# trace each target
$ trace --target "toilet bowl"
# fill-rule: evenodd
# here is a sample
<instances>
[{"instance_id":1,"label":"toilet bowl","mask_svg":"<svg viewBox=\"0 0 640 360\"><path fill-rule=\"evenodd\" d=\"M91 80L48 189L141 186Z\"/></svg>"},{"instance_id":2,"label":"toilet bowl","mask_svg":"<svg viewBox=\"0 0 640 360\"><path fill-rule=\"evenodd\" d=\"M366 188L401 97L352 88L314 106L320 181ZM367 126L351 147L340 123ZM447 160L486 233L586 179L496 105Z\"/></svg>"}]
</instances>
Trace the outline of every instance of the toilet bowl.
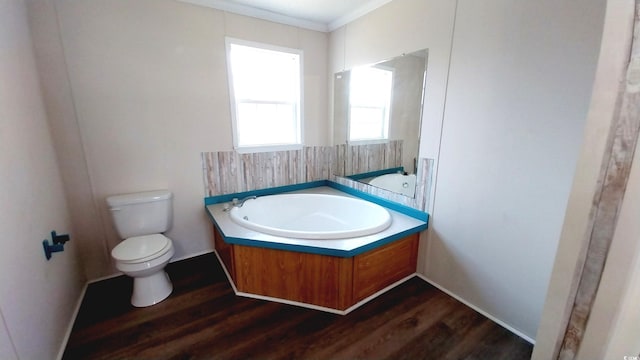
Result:
<instances>
[{"instance_id":1,"label":"toilet bowl","mask_svg":"<svg viewBox=\"0 0 640 360\"><path fill-rule=\"evenodd\" d=\"M170 239L161 234L153 234L129 238L123 241L112 250L112 256L115 261L116 268L120 271L134 279L133 291L131 299L131 304L136 307L144 307L153 305L165 299L171 294L173 287L168 275L164 270L169 261L174 254L174 249Z\"/></svg>"},{"instance_id":2,"label":"toilet bowl","mask_svg":"<svg viewBox=\"0 0 640 360\"><path fill-rule=\"evenodd\" d=\"M172 210L171 206L172 194L167 190L156 190L145 192L111 196L106 199L113 218L116 229L123 240L111 250L111 254L117 269L130 277L134 280L131 304L136 307L144 307L154 305L167 298L174 289L168 275L164 270L175 252L171 239L162 234L169 229L172 217Z\"/></svg>"}]
</instances>

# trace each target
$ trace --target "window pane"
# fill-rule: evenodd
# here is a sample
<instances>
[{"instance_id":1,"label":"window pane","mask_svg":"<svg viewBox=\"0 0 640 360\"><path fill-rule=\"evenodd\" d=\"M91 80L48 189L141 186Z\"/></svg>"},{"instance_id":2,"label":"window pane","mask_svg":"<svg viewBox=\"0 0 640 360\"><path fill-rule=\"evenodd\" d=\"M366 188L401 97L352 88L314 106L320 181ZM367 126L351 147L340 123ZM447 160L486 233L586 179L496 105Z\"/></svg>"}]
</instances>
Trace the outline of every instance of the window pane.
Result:
<instances>
[{"instance_id":1,"label":"window pane","mask_svg":"<svg viewBox=\"0 0 640 360\"><path fill-rule=\"evenodd\" d=\"M231 44L231 60L235 93L238 98L259 100L288 101L298 97L299 87L299 55L233 44Z\"/></svg>"},{"instance_id":2,"label":"window pane","mask_svg":"<svg viewBox=\"0 0 640 360\"><path fill-rule=\"evenodd\" d=\"M360 140L367 140L388 139L388 128L393 75L392 71L370 67L354 68L351 72L349 102L350 100L349 140L353 141Z\"/></svg>"},{"instance_id":3,"label":"window pane","mask_svg":"<svg viewBox=\"0 0 640 360\"><path fill-rule=\"evenodd\" d=\"M382 139L386 137L383 131L382 123L384 123L384 108L378 108L356 107L351 107L350 130L350 140L354 141L357 140L365 140Z\"/></svg>"},{"instance_id":4,"label":"window pane","mask_svg":"<svg viewBox=\"0 0 640 360\"><path fill-rule=\"evenodd\" d=\"M301 144L300 107L301 69L301 58L300 53L273 50L264 48L242 45L229 41L229 62L232 82L233 98L235 105L235 142L237 147L249 147L269 145L284 145Z\"/></svg>"},{"instance_id":5,"label":"window pane","mask_svg":"<svg viewBox=\"0 0 640 360\"><path fill-rule=\"evenodd\" d=\"M238 104L237 113L237 126L238 146L252 146L286 144L296 144L297 132L296 110L294 104L276 104L243 102Z\"/></svg>"},{"instance_id":6,"label":"window pane","mask_svg":"<svg viewBox=\"0 0 640 360\"><path fill-rule=\"evenodd\" d=\"M382 107L386 106L389 102L391 94L392 75L392 71L368 67L363 68L356 68L352 70L351 79L351 92L350 101L352 105L363 106L378 106Z\"/></svg>"}]
</instances>

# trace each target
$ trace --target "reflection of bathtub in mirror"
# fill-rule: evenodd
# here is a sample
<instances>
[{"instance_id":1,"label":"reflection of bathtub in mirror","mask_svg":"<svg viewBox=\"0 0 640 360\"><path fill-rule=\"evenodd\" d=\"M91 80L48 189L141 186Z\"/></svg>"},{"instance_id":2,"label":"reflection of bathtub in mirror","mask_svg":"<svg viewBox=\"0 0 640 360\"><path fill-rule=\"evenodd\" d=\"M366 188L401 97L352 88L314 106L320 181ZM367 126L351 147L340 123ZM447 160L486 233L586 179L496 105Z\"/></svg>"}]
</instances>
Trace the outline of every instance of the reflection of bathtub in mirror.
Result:
<instances>
[{"instance_id":1,"label":"reflection of bathtub in mirror","mask_svg":"<svg viewBox=\"0 0 640 360\"><path fill-rule=\"evenodd\" d=\"M392 174L387 174L375 177L369 181L370 185L385 189L391 191L399 193L409 197L413 198L415 194L416 180L416 175L414 174L405 175L400 173L396 173Z\"/></svg>"}]
</instances>

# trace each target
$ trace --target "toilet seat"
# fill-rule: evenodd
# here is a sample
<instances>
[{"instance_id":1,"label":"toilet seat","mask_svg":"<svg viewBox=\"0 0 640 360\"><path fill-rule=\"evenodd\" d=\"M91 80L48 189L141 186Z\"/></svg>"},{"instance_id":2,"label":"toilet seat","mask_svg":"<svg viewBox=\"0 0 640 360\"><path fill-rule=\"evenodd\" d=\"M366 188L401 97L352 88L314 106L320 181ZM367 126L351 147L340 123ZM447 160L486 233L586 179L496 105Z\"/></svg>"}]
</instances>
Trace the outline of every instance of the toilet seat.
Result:
<instances>
[{"instance_id":1,"label":"toilet seat","mask_svg":"<svg viewBox=\"0 0 640 360\"><path fill-rule=\"evenodd\" d=\"M139 263L154 259L166 253L172 246L171 240L162 234L153 234L149 235L137 236L126 239L116 246L111 252L112 257L116 260L123 263Z\"/></svg>"}]
</instances>

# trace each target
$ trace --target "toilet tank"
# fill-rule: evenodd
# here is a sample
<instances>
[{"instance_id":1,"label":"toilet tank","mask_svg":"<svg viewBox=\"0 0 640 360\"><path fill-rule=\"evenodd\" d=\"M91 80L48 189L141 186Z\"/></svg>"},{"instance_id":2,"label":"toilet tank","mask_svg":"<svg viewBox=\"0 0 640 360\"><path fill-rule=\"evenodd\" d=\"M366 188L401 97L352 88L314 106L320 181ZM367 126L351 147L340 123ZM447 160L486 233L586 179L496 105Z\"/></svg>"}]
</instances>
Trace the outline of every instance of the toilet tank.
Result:
<instances>
[{"instance_id":1,"label":"toilet tank","mask_svg":"<svg viewBox=\"0 0 640 360\"><path fill-rule=\"evenodd\" d=\"M172 193L167 190L150 191L110 196L106 198L112 217L115 227L121 239L125 239L135 236L145 235L165 232L170 228L172 221Z\"/></svg>"}]
</instances>

